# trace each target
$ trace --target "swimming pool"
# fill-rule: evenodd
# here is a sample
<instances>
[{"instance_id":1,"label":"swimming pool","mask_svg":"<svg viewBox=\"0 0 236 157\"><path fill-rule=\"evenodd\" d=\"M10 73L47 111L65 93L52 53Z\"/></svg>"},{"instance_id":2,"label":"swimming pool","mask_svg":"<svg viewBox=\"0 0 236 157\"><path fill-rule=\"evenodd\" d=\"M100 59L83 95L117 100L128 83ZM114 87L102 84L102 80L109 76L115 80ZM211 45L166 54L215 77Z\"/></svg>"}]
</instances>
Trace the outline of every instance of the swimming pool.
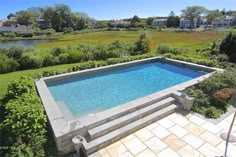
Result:
<instances>
[{"instance_id":1,"label":"swimming pool","mask_svg":"<svg viewBox=\"0 0 236 157\"><path fill-rule=\"evenodd\" d=\"M145 96L162 90L170 87L190 80L206 74L205 72L196 70L182 66L172 64L164 62L158 61L154 61L156 62L151 62L107 70L95 72L80 76L64 80L59 81L55 81L47 84L48 88L54 99L58 105L65 105L68 110L72 116L81 116L99 112L128 102Z\"/></svg>"}]
</instances>

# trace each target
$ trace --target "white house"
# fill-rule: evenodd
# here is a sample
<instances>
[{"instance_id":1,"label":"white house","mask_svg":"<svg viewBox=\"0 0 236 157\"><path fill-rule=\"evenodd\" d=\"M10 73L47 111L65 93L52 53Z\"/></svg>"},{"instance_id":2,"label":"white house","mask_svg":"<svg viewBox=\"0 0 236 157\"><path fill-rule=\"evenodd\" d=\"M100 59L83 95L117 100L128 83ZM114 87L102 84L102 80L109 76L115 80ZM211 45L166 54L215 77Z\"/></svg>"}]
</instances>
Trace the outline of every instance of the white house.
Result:
<instances>
[{"instance_id":1,"label":"white house","mask_svg":"<svg viewBox=\"0 0 236 157\"><path fill-rule=\"evenodd\" d=\"M180 21L180 26L178 27L183 28L191 28L191 20L186 20L188 19L181 18Z\"/></svg>"},{"instance_id":2,"label":"white house","mask_svg":"<svg viewBox=\"0 0 236 157\"><path fill-rule=\"evenodd\" d=\"M0 28L0 32L26 32L27 30L27 26L23 25L16 25L12 26L1 26Z\"/></svg>"},{"instance_id":3,"label":"white house","mask_svg":"<svg viewBox=\"0 0 236 157\"><path fill-rule=\"evenodd\" d=\"M232 26L236 24L236 17L230 16L223 16L221 17L215 18L212 22L212 24L214 28L221 27L227 27Z\"/></svg>"},{"instance_id":4,"label":"white house","mask_svg":"<svg viewBox=\"0 0 236 157\"><path fill-rule=\"evenodd\" d=\"M38 23L39 27L44 29L49 28L52 26L51 22L42 18L37 18L36 21Z\"/></svg>"},{"instance_id":5,"label":"white house","mask_svg":"<svg viewBox=\"0 0 236 157\"><path fill-rule=\"evenodd\" d=\"M180 20L180 28L185 28L192 29L190 28L194 29L192 28L197 28L201 26L206 26L207 24L207 19L200 17L196 17L198 18L194 18L193 23L192 25L191 20L186 19L182 18Z\"/></svg>"},{"instance_id":6,"label":"white house","mask_svg":"<svg viewBox=\"0 0 236 157\"><path fill-rule=\"evenodd\" d=\"M126 27L131 25L131 22L129 21L119 20L115 20L111 22L111 26L114 27Z\"/></svg>"},{"instance_id":7,"label":"white house","mask_svg":"<svg viewBox=\"0 0 236 157\"><path fill-rule=\"evenodd\" d=\"M167 19L155 19L152 21L152 25L155 26L160 26L165 25L166 27L167 23Z\"/></svg>"},{"instance_id":8,"label":"white house","mask_svg":"<svg viewBox=\"0 0 236 157\"><path fill-rule=\"evenodd\" d=\"M3 26L4 21L2 20L0 20L0 27Z\"/></svg>"}]
</instances>

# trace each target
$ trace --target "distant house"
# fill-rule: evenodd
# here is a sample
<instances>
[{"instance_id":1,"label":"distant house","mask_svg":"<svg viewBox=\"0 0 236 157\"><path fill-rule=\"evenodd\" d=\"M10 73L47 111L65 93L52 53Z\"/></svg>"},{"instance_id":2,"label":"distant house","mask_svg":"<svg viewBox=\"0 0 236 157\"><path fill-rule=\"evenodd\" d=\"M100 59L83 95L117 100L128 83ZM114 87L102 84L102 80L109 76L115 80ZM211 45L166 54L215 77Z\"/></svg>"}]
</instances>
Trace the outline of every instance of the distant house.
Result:
<instances>
[{"instance_id":1,"label":"distant house","mask_svg":"<svg viewBox=\"0 0 236 157\"><path fill-rule=\"evenodd\" d=\"M214 28L221 27L227 27L231 26L236 25L236 17L230 16L225 16L216 18L212 21L212 25Z\"/></svg>"},{"instance_id":2,"label":"distant house","mask_svg":"<svg viewBox=\"0 0 236 157\"><path fill-rule=\"evenodd\" d=\"M203 26L207 26L207 19L200 17L196 17L198 18L194 18L193 23L192 25L191 20L186 19L182 18L180 20L180 28L185 29L192 29L197 28Z\"/></svg>"},{"instance_id":3,"label":"distant house","mask_svg":"<svg viewBox=\"0 0 236 157\"><path fill-rule=\"evenodd\" d=\"M165 25L166 27L167 23L167 19L155 19L152 21L152 25L155 26L160 26Z\"/></svg>"},{"instance_id":4,"label":"distant house","mask_svg":"<svg viewBox=\"0 0 236 157\"><path fill-rule=\"evenodd\" d=\"M191 28L192 27L191 24L191 20L186 20L188 19L181 18L180 21L180 28L183 28L181 29L186 28Z\"/></svg>"},{"instance_id":5,"label":"distant house","mask_svg":"<svg viewBox=\"0 0 236 157\"><path fill-rule=\"evenodd\" d=\"M3 26L4 21L2 20L0 20L0 27Z\"/></svg>"},{"instance_id":6,"label":"distant house","mask_svg":"<svg viewBox=\"0 0 236 157\"><path fill-rule=\"evenodd\" d=\"M17 25L13 26L1 26L0 28L0 32L26 32L27 30L27 26L23 25Z\"/></svg>"},{"instance_id":7,"label":"distant house","mask_svg":"<svg viewBox=\"0 0 236 157\"><path fill-rule=\"evenodd\" d=\"M131 22L130 21L118 20L114 20L109 24L113 27L127 27L131 25Z\"/></svg>"},{"instance_id":8,"label":"distant house","mask_svg":"<svg viewBox=\"0 0 236 157\"><path fill-rule=\"evenodd\" d=\"M13 16L9 18L8 21L17 21L17 17Z\"/></svg>"},{"instance_id":9,"label":"distant house","mask_svg":"<svg viewBox=\"0 0 236 157\"><path fill-rule=\"evenodd\" d=\"M36 21L41 29L46 29L51 27L52 26L51 22L42 18L38 18L37 20L36 18Z\"/></svg>"}]
</instances>

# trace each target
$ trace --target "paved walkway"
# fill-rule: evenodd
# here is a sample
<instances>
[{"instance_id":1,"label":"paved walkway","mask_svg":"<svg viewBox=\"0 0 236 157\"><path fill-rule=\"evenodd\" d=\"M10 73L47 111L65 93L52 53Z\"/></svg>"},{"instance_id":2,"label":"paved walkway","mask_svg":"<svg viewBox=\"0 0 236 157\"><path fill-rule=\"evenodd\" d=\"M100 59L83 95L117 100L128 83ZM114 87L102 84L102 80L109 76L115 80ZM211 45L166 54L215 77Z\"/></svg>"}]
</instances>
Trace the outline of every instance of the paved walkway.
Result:
<instances>
[{"instance_id":1,"label":"paved walkway","mask_svg":"<svg viewBox=\"0 0 236 157\"><path fill-rule=\"evenodd\" d=\"M219 136L221 132L228 130L228 129L233 117L233 113L229 116L216 125L208 122L194 115L190 114L184 116L178 113L174 113L169 116L158 121L138 131L103 149L89 156L92 157L201 157L203 156L212 157L224 155L225 143ZM236 143L230 143L228 149L228 156L236 157ZM232 133L236 134L236 123L235 121Z\"/></svg>"}]
</instances>

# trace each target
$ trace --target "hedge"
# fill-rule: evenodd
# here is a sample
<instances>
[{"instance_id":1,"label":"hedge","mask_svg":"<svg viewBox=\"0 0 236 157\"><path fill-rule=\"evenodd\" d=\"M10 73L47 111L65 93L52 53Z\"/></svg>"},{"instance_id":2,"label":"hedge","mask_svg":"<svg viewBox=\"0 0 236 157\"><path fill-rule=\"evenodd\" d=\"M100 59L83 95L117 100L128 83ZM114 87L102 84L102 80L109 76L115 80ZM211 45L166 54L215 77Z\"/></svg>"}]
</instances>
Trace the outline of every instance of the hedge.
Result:
<instances>
[{"instance_id":1,"label":"hedge","mask_svg":"<svg viewBox=\"0 0 236 157\"><path fill-rule=\"evenodd\" d=\"M181 55L176 55L169 53L165 53L167 54L164 54L161 56L173 59L180 60L188 62L190 62L194 63L208 66L213 67L218 65L218 64L217 60L202 59L198 59L194 58Z\"/></svg>"},{"instance_id":2,"label":"hedge","mask_svg":"<svg viewBox=\"0 0 236 157\"><path fill-rule=\"evenodd\" d=\"M45 134L46 132L46 128L47 118L44 112L44 109L38 96L35 89L34 82L32 78L22 77L10 83L8 87L8 91L4 99L3 105L5 112L4 120L0 125L1 134L5 136L1 136L1 147L9 148L4 150L0 153L0 156L19 156L23 154L33 154L33 156L39 156L37 157L45 156L44 145L47 139Z\"/></svg>"}]
</instances>

